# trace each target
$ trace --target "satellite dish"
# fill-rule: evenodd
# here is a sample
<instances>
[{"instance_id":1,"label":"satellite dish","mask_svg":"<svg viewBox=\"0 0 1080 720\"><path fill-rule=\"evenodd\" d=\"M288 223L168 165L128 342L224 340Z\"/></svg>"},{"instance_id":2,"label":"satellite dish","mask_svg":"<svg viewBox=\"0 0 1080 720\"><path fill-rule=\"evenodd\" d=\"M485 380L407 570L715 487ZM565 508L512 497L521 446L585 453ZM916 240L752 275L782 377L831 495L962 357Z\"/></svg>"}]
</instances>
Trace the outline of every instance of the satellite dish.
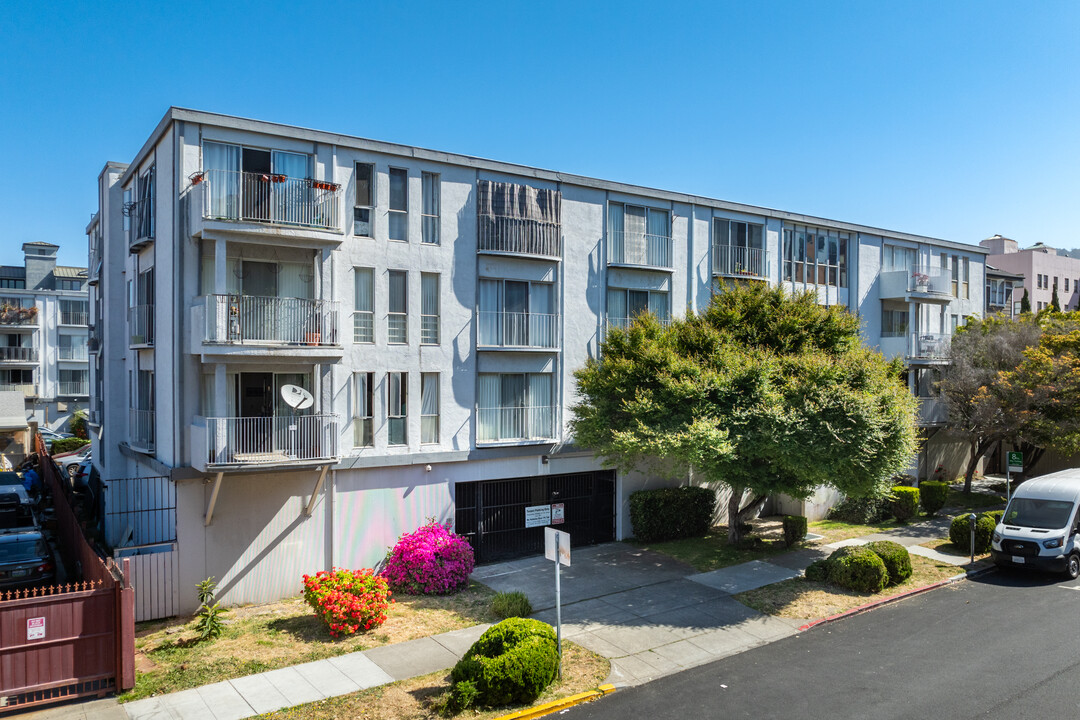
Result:
<instances>
[{"instance_id":1,"label":"satellite dish","mask_svg":"<svg viewBox=\"0 0 1080 720\"><path fill-rule=\"evenodd\" d=\"M299 386L290 384L286 384L281 387L281 394L284 402L294 409L301 410L309 408L313 406L314 400L310 392Z\"/></svg>"}]
</instances>

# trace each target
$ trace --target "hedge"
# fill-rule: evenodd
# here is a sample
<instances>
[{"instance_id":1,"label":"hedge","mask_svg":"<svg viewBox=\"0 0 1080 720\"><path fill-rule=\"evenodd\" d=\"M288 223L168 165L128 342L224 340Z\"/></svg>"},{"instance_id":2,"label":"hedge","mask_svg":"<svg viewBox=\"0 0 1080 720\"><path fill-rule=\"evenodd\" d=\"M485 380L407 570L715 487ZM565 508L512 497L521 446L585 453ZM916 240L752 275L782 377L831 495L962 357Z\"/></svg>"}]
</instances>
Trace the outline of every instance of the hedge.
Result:
<instances>
[{"instance_id":1,"label":"hedge","mask_svg":"<svg viewBox=\"0 0 1080 720\"><path fill-rule=\"evenodd\" d=\"M971 524L968 512L953 518L950 525L949 536L951 543L964 553L971 553ZM977 516L975 531L975 554L983 554L989 551L993 532L997 522L988 512Z\"/></svg>"},{"instance_id":2,"label":"hedge","mask_svg":"<svg viewBox=\"0 0 1080 720\"><path fill-rule=\"evenodd\" d=\"M783 518L783 530L785 543L788 547L806 538L808 525L806 516L792 515L785 515Z\"/></svg>"},{"instance_id":3,"label":"hedge","mask_svg":"<svg viewBox=\"0 0 1080 720\"><path fill-rule=\"evenodd\" d=\"M53 440L50 446L50 455L56 455L72 451L89 444L90 440L82 438L73 437L71 438L60 438Z\"/></svg>"},{"instance_id":4,"label":"hedge","mask_svg":"<svg viewBox=\"0 0 1080 720\"><path fill-rule=\"evenodd\" d=\"M630 495L630 514L635 538L645 542L650 542L705 535L711 527L716 500L714 491L708 488L686 486L677 488L666 488L638 491Z\"/></svg>"},{"instance_id":5,"label":"hedge","mask_svg":"<svg viewBox=\"0 0 1080 720\"><path fill-rule=\"evenodd\" d=\"M855 524L871 524L883 521L888 517L888 498L873 497L867 498L847 497L831 509L828 514L828 519Z\"/></svg>"},{"instance_id":6,"label":"hedge","mask_svg":"<svg viewBox=\"0 0 1080 720\"><path fill-rule=\"evenodd\" d=\"M888 581L888 571L882 559L871 550L863 546L846 546L834 551L828 559L828 581L835 585L860 592L876 593L884 589Z\"/></svg>"},{"instance_id":7,"label":"hedge","mask_svg":"<svg viewBox=\"0 0 1080 720\"><path fill-rule=\"evenodd\" d=\"M875 553L883 562L888 573L888 586L897 585L909 578L913 572L909 551L904 546L891 541L883 540L867 543L865 547Z\"/></svg>"},{"instance_id":8,"label":"hedge","mask_svg":"<svg viewBox=\"0 0 1080 720\"><path fill-rule=\"evenodd\" d=\"M555 678L559 661L555 633L551 626L538 620L519 618L509 618L493 626L483 633L451 671L452 684L449 703L454 710L458 711L474 705L497 706L516 702L527 703L533 702Z\"/></svg>"},{"instance_id":9,"label":"hedge","mask_svg":"<svg viewBox=\"0 0 1080 720\"><path fill-rule=\"evenodd\" d=\"M921 483L919 488L920 492L920 501L925 513L932 516L944 507L947 501L949 487L948 483L929 480Z\"/></svg>"},{"instance_id":10,"label":"hedge","mask_svg":"<svg viewBox=\"0 0 1080 720\"><path fill-rule=\"evenodd\" d=\"M905 522L916 516L918 510L920 498L920 493L918 488L903 486L894 486L892 490L890 504L890 508L892 513L898 521Z\"/></svg>"}]
</instances>

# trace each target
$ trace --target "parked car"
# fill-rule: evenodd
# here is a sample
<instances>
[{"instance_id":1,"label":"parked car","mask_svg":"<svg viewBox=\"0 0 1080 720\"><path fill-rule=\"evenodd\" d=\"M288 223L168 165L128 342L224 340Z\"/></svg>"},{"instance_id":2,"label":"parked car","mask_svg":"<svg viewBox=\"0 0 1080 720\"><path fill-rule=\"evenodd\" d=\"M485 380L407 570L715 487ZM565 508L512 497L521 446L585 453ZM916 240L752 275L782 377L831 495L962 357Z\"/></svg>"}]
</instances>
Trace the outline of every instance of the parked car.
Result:
<instances>
[{"instance_id":1,"label":"parked car","mask_svg":"<svg viewBox=\"0 0 1080 720\"><path fill-rule=\"evenodd\" d=\"M56 566L51 548L41 532L35 529L24 531L0 533L0 590L8 590L51 582L55 577Z\"/></svg>"},{"instance_id":2,"label":"parked car","mask_svg":"<svg viewBox=\"0 0 1080 720\"><path fill-rule=\"evenodd\" d=\"M62 472L66 474L68 478L73 480L80 464L85 461L91 459L91 445L88 444L83 447L70 453L54 457Z\"/></svg>"},{"instance_id":3,"label":"parked car","mask_svg":"<svg viewBox=\"0 0 1080 720\"><path fill-rule=\"evenodd\" d=\"M76 492L89 492L89 482L92 469L92 459L89 455L78 464L74 474L69 473L72 483L73 490Z\"/></svg>"},{"instance_id":4,"label":"parked car","mask_svg":"<svg viewBox=\"0 0 1080 720\"><path fill-rule=\"evenodd\" d=\"M1080 500L1080 469L1069 469L1028 480L1018 487L992 534L991 551L994 562L1000 567L1024 567L1065 573L1070 579L1080 577L1080 515L1077 510Z\"/></svg>"}]
</instances>

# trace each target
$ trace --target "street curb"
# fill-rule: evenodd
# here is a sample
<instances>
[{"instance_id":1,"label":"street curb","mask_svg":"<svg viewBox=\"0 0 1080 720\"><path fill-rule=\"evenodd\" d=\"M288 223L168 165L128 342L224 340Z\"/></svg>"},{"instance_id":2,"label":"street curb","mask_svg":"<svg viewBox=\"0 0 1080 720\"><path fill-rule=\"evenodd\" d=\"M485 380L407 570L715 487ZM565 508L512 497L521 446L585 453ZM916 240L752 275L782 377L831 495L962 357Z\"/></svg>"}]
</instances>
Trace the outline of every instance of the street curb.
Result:
<instances>
[{"instance_id":1,"label":"street curb","mask_svg":"<svg viewBox=\"0 0 1080 720\"><path fill-rule=\"evenodd\" d=\"M615 686L610 684L600 685L597 690L583 692L530 708L494 718L494 720L531 720L580 704L592 701L616 691Z\"/></svg>"},{"instance_id":2,"label":"street curb","mask_svg":"<svg viewBox=\"0 0 1080 720\"><path fill-rule=\"evenodd\" d=\"M808 623L798 628L798 632L803 632L815 627L858 614L919 594L966 579L974 578L995 570L994 566L973 570L969 570L938 582L865 604L837 614Z\"/></svg>"}]
</instances>

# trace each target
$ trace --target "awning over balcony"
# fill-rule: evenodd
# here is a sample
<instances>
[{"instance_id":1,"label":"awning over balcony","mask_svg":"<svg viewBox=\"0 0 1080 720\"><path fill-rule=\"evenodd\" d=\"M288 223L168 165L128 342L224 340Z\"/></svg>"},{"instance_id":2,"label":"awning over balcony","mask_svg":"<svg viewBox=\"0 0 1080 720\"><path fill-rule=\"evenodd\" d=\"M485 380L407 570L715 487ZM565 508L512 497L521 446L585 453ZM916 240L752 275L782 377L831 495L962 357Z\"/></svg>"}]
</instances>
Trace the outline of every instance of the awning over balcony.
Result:
<instances>
[{"instance_id":1,"label":"awning over balcony","mask_svg":"<svg viewBox=\"0 0 1080 720\"><path fill-rule=\"evenodd\" d=\"M12 391L0 391L0 431L11 431L26 430L28 426L25 402L25 396L22 392Z\"/></svg>"}]
</instances>

